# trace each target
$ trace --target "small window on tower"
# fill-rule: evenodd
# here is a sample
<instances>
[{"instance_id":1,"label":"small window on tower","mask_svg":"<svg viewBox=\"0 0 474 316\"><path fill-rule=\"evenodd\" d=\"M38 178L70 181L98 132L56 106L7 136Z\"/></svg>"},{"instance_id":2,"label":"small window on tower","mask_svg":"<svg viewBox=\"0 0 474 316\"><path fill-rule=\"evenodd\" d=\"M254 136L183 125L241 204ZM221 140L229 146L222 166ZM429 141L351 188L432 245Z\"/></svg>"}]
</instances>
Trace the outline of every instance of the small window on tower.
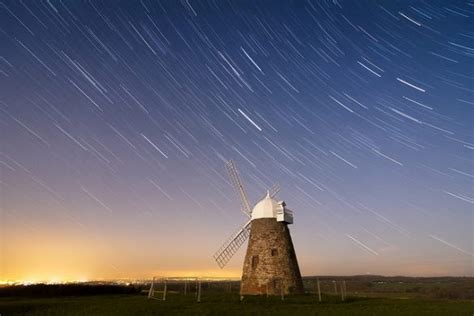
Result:
<instances>
[{"instance_id":1,"label":"small window on tower","mask_svg":"<svg viewBox=\"0 0 474 316\"><path fill-rule=\"evenodd\" d=\"M274 249L271 250L271 256L277 256L278 254L278 250L274 248Z\"/></svg>"},{"instance_id":2,"label":"small window on tower","mask_svg":"<svg viewBox=\"0 0 474 316\"><path fill-rule=\"evenodd\" d=\"M257 265L259 260L258 256L252 256L252 262L251 260L252 268L255 269Z\"/></svg>"}]
</instances>

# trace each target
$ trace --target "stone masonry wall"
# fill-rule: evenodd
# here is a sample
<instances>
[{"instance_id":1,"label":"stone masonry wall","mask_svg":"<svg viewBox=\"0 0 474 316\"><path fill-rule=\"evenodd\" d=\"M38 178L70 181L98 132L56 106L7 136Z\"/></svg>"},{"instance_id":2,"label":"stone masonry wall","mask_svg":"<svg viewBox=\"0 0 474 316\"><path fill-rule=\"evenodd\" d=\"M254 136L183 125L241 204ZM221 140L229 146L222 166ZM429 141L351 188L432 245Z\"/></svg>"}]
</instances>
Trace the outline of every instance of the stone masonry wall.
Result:
<instances>
[{"instance_id":1,"label":"stone masonry wall","mask_svg":"<svg viewBox=\"0 0 474 316\"><path fill-rule=\"evenodd\" d=\"M261 218L252 221L248 247L244 263L241 287L241 295L257 295L262 294L279 295L283 289L284 294L295 293L303 293L303 285L300 272L298 265L296 256L287 224L282 222L277 222L275 218Z\"/></svg>"}]
</instances>

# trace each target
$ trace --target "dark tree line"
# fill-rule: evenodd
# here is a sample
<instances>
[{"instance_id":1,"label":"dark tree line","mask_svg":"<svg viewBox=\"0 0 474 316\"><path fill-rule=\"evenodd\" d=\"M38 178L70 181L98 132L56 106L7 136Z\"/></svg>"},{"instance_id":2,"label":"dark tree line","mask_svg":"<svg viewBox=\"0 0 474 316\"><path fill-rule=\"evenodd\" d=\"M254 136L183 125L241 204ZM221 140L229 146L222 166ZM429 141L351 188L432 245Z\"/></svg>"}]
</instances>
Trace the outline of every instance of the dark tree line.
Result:
<instances>
[{"instance_id":1,"label":"dark tree line","mask_svg":"<svg viewBox=\"0 0 474 316\"><path fill-rule=\"evenodd\" d=\"M66 284L34 284L36 285L20 286L16 286L0 287L0 297L47 297L70 296L106 295L113 294L135 294L140 292L141 288L130 285L129 286L115 285Z\"/></svg>"}]
</instances>

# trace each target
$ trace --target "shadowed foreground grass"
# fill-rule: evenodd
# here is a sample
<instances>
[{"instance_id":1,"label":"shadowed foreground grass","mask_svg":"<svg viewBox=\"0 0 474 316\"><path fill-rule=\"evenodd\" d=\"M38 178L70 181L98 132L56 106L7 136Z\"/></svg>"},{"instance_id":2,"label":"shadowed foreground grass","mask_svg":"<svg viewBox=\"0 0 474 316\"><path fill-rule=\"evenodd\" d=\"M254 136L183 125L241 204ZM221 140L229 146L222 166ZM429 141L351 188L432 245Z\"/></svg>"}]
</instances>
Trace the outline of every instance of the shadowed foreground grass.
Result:
<instances>
[{"instance_id":1,"label":"shadowed foreground grass","mask_svg":"<svg viewBox=\"0 0 474 316\"><path fill-rule=\"evenodd\" d=\"M283 301L278 297L247 297L241 303L237 294L221 293L202 295L202 301L197 303L194 295L169 294L166 301L149 300L143 295L117 295L31 299L25 298L0 298L0 316L17 315L463 315L470 316L474 315L474 301L431 300L415 298L404 299L388 298L372 298L348 297L343 303L337 296L324 296L322 303L317 302L317 298L313 295L289 296Z\"/></svg>"}]
</instances>

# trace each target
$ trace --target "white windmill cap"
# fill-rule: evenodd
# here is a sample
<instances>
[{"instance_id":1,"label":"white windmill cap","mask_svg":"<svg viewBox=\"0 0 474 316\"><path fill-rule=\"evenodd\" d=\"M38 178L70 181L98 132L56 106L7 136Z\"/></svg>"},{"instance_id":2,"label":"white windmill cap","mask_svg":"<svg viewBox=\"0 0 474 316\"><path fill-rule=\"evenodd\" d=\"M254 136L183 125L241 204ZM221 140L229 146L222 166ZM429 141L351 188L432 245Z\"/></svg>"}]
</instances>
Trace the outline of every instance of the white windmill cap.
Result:
<instances>
[{"instance_id":1,"label":"white windmill cap","mask_svg":"<svg viewBox=\"0 0 474 316\"><path fill-rule=\"evenodd\" d=\"M252 219L263 218L276 218L277 216L277 210L280 206L281 207L279 203L270 197L270 195L268 191L267 190L267 195L255 205L252 211Z\"/></svg>"}]
</instances>

